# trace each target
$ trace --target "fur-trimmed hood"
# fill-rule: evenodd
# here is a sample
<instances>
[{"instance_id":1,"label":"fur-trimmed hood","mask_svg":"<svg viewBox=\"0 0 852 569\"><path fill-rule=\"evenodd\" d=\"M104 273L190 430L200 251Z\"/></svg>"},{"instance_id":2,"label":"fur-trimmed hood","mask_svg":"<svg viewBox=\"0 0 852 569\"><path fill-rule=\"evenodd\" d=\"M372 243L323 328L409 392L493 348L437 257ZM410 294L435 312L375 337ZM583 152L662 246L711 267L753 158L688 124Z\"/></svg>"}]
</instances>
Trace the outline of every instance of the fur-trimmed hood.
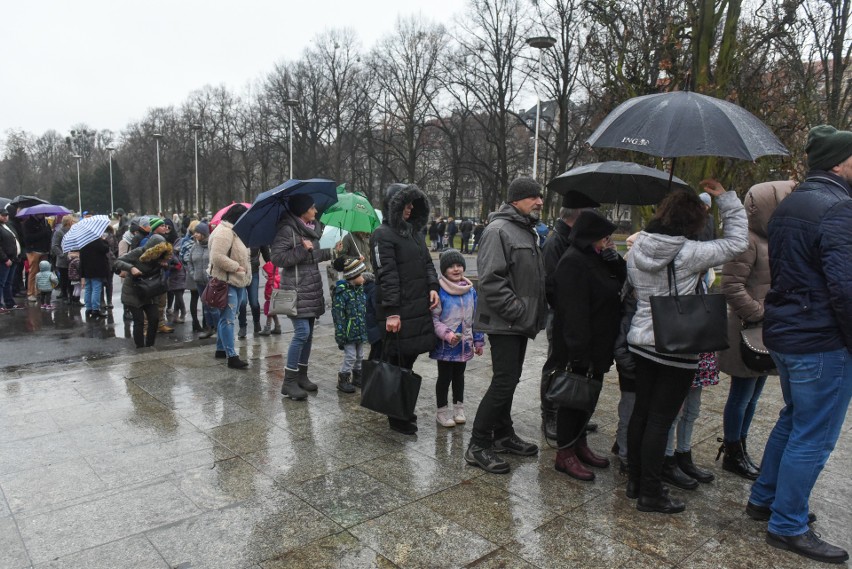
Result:
<instances>
[{"instance_id":1,"label":"fur-trimmed hood","mask_svg":"<svg viewBox=\"0 0 852 569\"><path fill-rule=\"evenodd\" d=\"M139 259L141 263L147 263L154 262L161 259L170 257L172 255L173 249L171 244L167 242L160 242L149 248L147 246L145 250L142 254Z\"/></svg>"},{"instance_id":2,"label":"fur-trimmed hood","mask_svg":"<svg viewBox=\"0 0 852 569\"><path fill-rule=\"evenodd\" d=\"M414 184L392 184L387 188L382 206L383 222L388 224L391 228L402 233L417 233L428 223L430 208L428 197ZM413 207L410 217L406 222L402 217L404 206L408 203L412 203Z\"/></svg>"}]
</instances>

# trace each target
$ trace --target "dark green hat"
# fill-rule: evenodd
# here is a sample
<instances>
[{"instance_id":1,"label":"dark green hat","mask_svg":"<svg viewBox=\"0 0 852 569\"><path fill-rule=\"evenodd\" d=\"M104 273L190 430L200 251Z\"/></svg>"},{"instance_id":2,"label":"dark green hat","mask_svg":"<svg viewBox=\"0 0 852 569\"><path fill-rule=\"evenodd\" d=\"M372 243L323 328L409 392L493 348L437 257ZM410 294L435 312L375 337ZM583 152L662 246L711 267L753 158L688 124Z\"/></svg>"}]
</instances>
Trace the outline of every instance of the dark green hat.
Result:
<instances>
[{"instance_id":1,"label":"dark green hat","mask_svg":"<svg viewBox=\"0 0 852 569\"><path fill-rule=\"evenodd\" d=\"M839 130L829 125L819 125L809 131L806 149L809 169L827 171L844 161L852 155L852 132Z\"/></svg>"}]
</instances>

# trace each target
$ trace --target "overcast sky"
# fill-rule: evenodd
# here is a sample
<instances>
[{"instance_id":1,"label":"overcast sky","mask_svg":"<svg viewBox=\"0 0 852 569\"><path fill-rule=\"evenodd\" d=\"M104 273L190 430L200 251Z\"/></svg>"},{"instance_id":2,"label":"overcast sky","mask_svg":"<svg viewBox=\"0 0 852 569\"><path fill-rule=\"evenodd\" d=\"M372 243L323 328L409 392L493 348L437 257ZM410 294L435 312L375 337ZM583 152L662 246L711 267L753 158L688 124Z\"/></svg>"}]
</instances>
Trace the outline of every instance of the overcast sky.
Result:
<instances>
[{"instance_id":1,"label":"overcast sky","mask_svg":"<svg viewBox=\"0 0 852 569\"><path fill-rule=\"evenodd\" d=\"M129 123L142 118L148 108L181 104L192 91L208 84L224 84L240 93L244 86L270 72L277 61L297 59L315 36L326 29L348 27L356 30L365 51L393 29L397 17L421 14L425 19L450 25L453 17L464 9L464 0L144 0L25 0L4 2L0 22L0 140L8 129L23 129L37 135L51 128L65 134L74 124L85 123L94 128L119 131Z\"/></svg>"}]
</instances>

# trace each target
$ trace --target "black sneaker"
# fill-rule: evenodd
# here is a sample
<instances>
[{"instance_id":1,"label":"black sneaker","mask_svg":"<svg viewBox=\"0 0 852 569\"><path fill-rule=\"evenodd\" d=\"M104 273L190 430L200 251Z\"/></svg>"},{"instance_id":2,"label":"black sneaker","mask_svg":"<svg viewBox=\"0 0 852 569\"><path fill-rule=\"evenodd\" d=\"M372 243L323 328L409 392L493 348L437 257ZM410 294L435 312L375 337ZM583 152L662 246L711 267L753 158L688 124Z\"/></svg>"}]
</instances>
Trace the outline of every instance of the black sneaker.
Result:
<instances>
[{"instance_id":1,"label":"black sneaker","mask_svg":"<svg viewBox=\"0 0 852 569\"><path fill-rule=\"evenodd\" d=\"M509 453L524 456L531 456L538 453L538 445L521 440L516 434L511 435L494 441L493 451L499 453Z\"/></svg>"},{"instance_id":2,"label":"black sneaker","mask_svg":"<svg viewBox=\"0 0 852 569\"><path fill-rule=\"evenodd\" d=\"M803 534L795 536L782 536L767 532L766 543L781 550L787 550L807 558L826 563L843 563L849 559L848 553L841 548L832 545L822 540L817 533L810 529Z\"/></svg>"},{"instance_id":3,"label":"black sneaker","mask_svg":"<svg viewBox=\"0 0 852 569\"><path fill-rule=\"evenodd\" d=\"M754 503L748 502L744 512L753 520L758 521L768 521L772 513L770 507L764 506L760 506ZM808 525L815 523L817 518L815 513L809 511L808 516Z\"/></svg>"},{"instance_id":4,"label":"black sneaker","mask_svg":"<svg viewBox=\"0 0 852 569\"><path fill-rule=\"evenodd\" d=\"M510 467L508 463L499 457L495 455L493 450L470 444L466 450L464 456L467 463L471 465L480 467L487 472L495 474L504 474L510 472Z\"/></svg>"}]
</instances>

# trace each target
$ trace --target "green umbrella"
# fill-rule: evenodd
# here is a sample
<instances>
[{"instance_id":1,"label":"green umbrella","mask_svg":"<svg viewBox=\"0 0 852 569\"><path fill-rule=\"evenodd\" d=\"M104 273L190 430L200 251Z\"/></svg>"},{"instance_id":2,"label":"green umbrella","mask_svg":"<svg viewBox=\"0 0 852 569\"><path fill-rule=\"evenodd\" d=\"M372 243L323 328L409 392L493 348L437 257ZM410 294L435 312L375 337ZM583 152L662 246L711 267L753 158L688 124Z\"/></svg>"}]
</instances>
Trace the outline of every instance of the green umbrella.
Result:
<instances>
[{"instance_id":1,"label":"green umbrella","mask_svg":"<svg viewBox=\"0 0 852 569\"><path fill-rule=\"evenodd\" d=\"M371 233L380 225L381 221L366 196L360 193L349 193L345 191L345 183L337 187L338 201L327 209L319 220L325 225L341 228L350 232L358 232Z\"/></svg>"}]
</instances>

